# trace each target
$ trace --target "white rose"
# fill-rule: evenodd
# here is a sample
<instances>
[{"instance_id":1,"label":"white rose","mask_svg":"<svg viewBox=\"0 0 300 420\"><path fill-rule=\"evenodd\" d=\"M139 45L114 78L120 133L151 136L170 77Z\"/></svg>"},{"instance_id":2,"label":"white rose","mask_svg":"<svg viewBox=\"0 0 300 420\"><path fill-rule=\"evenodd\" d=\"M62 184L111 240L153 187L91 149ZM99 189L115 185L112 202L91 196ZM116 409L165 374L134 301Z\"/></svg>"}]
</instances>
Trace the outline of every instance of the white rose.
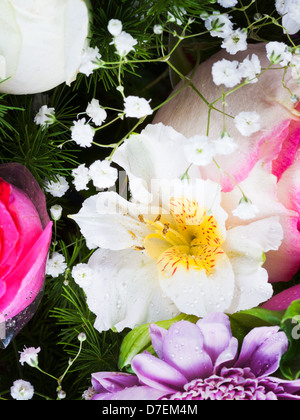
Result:
<instances>
[{"instance_id":1,"label":"white rose","mask_svg":"<svg viewBox=\"0 0 300 420\"><path fill-rule=\"evenodd\" d=\"M81 0L1 0L0 5L0 77L4 80L9 79L0 83L0 92L16 94L30 94L47 91L64 82L68 84L75 80L81 61L82 51L87 45L87 39L89 27L89 17L87 4Z\"/></svg>"}]
</instances>

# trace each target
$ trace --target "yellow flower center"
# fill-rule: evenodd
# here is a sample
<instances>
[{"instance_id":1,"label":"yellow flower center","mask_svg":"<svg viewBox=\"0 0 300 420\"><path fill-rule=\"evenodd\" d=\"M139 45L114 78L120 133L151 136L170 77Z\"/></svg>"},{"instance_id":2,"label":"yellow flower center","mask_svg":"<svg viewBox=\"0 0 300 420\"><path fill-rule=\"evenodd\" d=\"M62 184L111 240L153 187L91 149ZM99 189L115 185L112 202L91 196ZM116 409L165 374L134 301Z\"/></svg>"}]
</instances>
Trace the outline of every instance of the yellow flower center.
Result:
<instances>
[{"instance_id":1,"label":"yellow flower center","mask_svg":"<svg viewBox=\"0 0 300 420\"><path fill-rule=\"evenodd\" d=\"M143 216L139 216L140 221L146 223L153 232L146 236L144 240L144 247L149 256L155 259L160 273L170 277L180 268L187 270L194 269L199 270L204 269L208 274L212 272L216 265L218 256L224 253L221 247L223 243L223 238L216 221L214 217L208 213L206 209L200 206L198 202L190 200L186 198L172 198L170 201L170 215L158 215L153 221L145 220Z\"/></svg>"}]
</instances>

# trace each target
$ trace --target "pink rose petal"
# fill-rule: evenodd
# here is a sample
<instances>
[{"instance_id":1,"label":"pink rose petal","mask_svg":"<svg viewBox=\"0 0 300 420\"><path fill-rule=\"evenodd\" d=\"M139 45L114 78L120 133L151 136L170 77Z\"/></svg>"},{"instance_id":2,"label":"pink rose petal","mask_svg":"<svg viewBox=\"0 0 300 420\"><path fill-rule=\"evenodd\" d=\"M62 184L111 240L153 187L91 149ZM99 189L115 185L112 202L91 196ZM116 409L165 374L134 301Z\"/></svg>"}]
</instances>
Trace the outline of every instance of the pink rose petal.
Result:
<instances>
[{"instance_id":1,"label":"pink rose petal","mask_svg":"<svg viewBox=\"0 0 300 420\"><path fill-rule=\"evenodd\" d=\"M296 285L296 286L291 287L276 295L263 305L263 308L270 310L276 311L280 311L285 310L289 307L292 302L300 299L300 285Z\"/></svg>"}]
</instances>

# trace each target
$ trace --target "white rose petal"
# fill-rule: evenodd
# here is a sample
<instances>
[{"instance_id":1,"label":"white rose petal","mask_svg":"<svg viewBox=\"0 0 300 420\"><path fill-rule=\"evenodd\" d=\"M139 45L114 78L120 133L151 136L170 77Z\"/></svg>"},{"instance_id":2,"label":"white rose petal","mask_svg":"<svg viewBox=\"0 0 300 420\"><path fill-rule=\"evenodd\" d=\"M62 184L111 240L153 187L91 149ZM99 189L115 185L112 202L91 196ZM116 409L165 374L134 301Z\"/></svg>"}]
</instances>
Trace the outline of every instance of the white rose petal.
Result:
<instances>
[{"instance_id":1,"label":"white rose petal","mask_svg":"<svg viewBox=\"0 0 300 420\"><path fill-rule=\"evenodd\" d=\"M69 85L76 79L82 56L82 52L88 41L89 23L89 17L88 8L84 0L48 0L44 1L28 0L24 1L16 0L12 1L2 0L0 4L0 51L2 66L5 70L5 78L10 77L7 81L0 84L0 92L16 94L32 94L47 91L65 82Z\"/></svg>"}]
</instances>

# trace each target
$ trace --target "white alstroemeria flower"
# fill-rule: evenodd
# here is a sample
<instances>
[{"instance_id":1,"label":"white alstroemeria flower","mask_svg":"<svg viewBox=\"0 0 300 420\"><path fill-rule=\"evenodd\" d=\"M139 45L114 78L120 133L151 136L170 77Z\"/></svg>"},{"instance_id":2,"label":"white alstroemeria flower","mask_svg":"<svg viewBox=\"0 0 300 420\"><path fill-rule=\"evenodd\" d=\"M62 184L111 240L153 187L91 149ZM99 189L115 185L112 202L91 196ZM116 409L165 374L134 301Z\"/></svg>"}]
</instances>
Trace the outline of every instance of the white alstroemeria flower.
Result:
<instances>
[{"instance_id":1,"label":"white alstroemeria flower","mask_svg":"<svg viewBox=\"0 0 300 420\"><path fill-rule=\"evenodd\" d=\"M41 1L31 0L1 0L0 5L0 74L3 79L9 78L8 80L0 84L0 92L16 94L30 94L47 91L64 82L70 85L76 78L81 61L83 49L86 47L89 27L89 19L88 8L84 0L45 0Z\"/></svg>"},{"instance_id":2,"label":"white alstroemeria flower","mask_svg":"<svg viewBox=\"0 0 300 420\"><path fill-rule=\"evenodd\" d=\"M199 178L199 167L192 165L189 171L189 180L180 180L189 164L181 152L188 139L170 127L158 124L148 126L141 134L132 136L113 154L113 161L126 170L129 180L141 178L144 186L154 196L150 204L141 203L134 195L134 189L130 201L113 191L100 193L87 199L78 214L69 216L77 222L90 248L98 248L87 263L94 272L91 283L83 287L89 307L96 315L95 328L101 331L113 328L119 331L127 327L133 328L142 324L171 318L182 312L202 316L215 310L230 313L254 307L272 297L272 287L268 280L268 273L262 266L266 252L279 249L283 235L279 219L281 208L274 200L269 183L274 184L274 179L259 166L254 173L255 189L249 176L245 189L259 210L260 218L248 223L233 216L232 211L237 205L238 187L229 193L223 193L217 183Z\"/></svg>"}]
</instances>

